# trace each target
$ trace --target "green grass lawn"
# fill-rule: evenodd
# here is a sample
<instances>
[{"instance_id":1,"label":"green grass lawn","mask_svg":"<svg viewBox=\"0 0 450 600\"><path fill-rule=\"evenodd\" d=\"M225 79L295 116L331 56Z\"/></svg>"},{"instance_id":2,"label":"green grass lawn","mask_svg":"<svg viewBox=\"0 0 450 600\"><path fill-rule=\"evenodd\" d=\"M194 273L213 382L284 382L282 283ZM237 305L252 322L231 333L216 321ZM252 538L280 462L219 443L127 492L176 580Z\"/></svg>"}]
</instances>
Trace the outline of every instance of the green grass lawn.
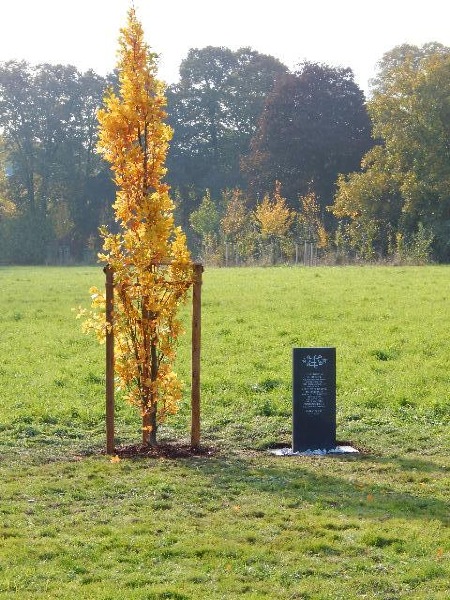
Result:
<instances>
[{"instance_id":1,"label":"green grass lawn","mask_svg":"<svg viewBox=\"0 0 450 600\"><path fill-rule=\"evenodd\" d=\"M0 600L83 599L102 600L213 599L350 600L359 598L446 600L450 599L450 452L450 329L449 324L450 266L415 267L381 267L218 269L205 270L203 287L202 442L217 449L215 455L181 459L134 458L113 463L104 453L104 348L83 333L70 308L88 304L88 287L104 283L101 268L0 268ZM291 353L294 346L336 346L337 355L338 438L365 450L358 456L322 457L277 457L266 452L272 445L291 445ZM117 444L140 442L139 415L117 399ZM189 441L189 388L179 414L160 430L162 441ZM190 382L189 334L181 342L177 369L182 378ZM186 305L184 317L189 330L189 309Z\"/></svg>"}]
</instances>

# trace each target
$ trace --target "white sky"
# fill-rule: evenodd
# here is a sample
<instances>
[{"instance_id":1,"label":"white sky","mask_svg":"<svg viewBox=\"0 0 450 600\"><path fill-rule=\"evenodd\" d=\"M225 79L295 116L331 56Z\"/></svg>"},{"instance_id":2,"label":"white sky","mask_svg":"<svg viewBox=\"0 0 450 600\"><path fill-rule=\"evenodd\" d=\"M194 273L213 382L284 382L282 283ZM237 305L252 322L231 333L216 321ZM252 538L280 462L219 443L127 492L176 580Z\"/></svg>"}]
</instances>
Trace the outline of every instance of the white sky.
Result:
<instances>
[{"instance_id":1,"label":"white sky","mask_svg":"<svg viewBox=\"0 0 450 600\"><path fill-rule=\"evenodd\" d=\"M147 43L160 55L159 77L170 84L178 80L178 68L190 48L202 48L208 45L228 47L233 50L246 46L277 58L290 69L303 60L322 62L334 66L351 67L359 86L367 92L369 79L375 75L376 65L385 52L402 43L420 45L434 41L450 46L450 29L445 0L379 0L375 1L347 0L308 0L228 0L220 3L214 0L135 0L137 15L143 25ZM93 69L102 76L115 67L118 32L125 23L130 0L0 0L0 62L15 59L24 59L33 64L41 62L72 64L81 70Z\"/></svg>"}]
</instances>

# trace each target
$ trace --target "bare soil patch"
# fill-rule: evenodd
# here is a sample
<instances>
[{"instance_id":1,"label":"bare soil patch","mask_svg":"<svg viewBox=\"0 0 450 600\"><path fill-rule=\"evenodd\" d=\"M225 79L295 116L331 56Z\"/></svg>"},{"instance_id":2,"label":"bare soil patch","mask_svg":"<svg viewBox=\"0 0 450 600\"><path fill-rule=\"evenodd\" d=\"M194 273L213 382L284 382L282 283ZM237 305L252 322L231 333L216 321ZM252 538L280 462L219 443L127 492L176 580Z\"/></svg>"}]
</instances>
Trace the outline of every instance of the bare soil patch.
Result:
<instances>
[{"instance_id":1,"label":"bare soil patch","mask_svg":"<svg viewBox=\"0 0 450 600\"><path fill-rule=\"evenodd\" d=\"M204 457L210 457L215 455L219 452L216 448L208 446L193 447L189 444L161 443L156 446L148 446L140 444L136 444L121 446L115 448L115 455L122 459L127 458L143 457L154 458L169 458L174 459L181 458Z\"/></svg>"}]
</instances>

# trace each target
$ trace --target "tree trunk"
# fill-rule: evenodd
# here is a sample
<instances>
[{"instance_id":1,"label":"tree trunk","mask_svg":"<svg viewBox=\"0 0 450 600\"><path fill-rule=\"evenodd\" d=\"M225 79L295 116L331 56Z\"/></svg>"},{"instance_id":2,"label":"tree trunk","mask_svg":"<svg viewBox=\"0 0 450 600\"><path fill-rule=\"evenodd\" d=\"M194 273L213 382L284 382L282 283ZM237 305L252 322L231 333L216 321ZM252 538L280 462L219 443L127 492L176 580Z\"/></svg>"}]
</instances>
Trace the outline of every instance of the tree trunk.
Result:
<instances>
[{"instance_id":1,"label":"tree trunk","mask_svg":"<svg viewBox=\"0 0 450 600\"><path fill-rule=\"evenodd\" d=\"M153 386L149 387L144 383L144 389L143 405L142 442L144 446L157 446L157 400ZM147 329L149 324L155 316L147 310L147 298L143 298L142 316L142 320L144 324L143 341L145 350L146 362L143 372L143 378L144 382L149 378L152 384L157 381L158 369L158 359L156 342L149 333Z\"/></svg>"},{"instance_id":2,"label":"tree trunk","mask_svg":"<svg viewBox=\"0 0 450 600\"><path fill-rule=\"evenodd\" d=\"M157 445L157 431L156 410L156 406L153 408L149 408L143 413L142 422L142 444L145 446L151 446L153 447Z\"/></svg>"}]
</instances>

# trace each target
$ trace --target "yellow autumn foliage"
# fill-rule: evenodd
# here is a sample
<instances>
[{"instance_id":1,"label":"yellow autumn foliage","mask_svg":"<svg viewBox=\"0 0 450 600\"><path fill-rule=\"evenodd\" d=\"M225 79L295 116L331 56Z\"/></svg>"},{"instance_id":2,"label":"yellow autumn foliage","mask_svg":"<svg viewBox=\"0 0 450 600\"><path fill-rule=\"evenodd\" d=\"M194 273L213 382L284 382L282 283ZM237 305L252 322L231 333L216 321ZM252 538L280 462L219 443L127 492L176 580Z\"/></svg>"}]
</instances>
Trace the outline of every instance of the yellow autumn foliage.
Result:
<instances>
[{"instance_id":1,"label":"yellow autumn foliage","mask_svg":"<svg viewBox=\"0 0 450 600\"><path fill-rule=\"evenodd\" d=\"M98 256L114 273L115 300L114 315L115 367L117 386L131 403L137 406L143 418L143 443L156 443L156 431L167 415L176 412L181 395L181 386L173 370L176 341L182 330L177 313L192 282L192 265L184 233L174 225L174 206L163 178L166 173L165 162L172 131L166 122L164 86L156 77L156 55L150 52L134 9L130 9L126 27L121 30L118 56L119 92L108 91L104 100L104 107L98 112L99 130L98 152L110 163L117 189L114 210L119 232L113 234L103 227L100 232L103 238L103 252ZM92 310L84 325L85 329L94 330L101 341L106 335L105 296L100 290L91 289Z\"/></svg>"},{"instance_id":2,"label":"yellow autumn foliage","mask_svg":"<svg viewBox=\"0 0 450 600\"><path fill-rule=\"evenodd\" d=\"M263 238L272 238L270 237L282 238L288 234L294 220L294 212L288 207L285 199L281 195L281 183L276 181L274 196L272 200L267 194L261 203L256 206L255 213L255 217Z\"/></svg>"},{"instance_id":3,"label":"yellow autumn foliage","mask_svg":"<svg viewBox=\"0 0 450 600\"><path fill-rule=\"evenodd\" d=\"M326 248L328 244L328 237L320 215L320 208L315 192L309 192L309 193L299 198L301 206L301 211L298 220L303 232L304 239L308 241L315 241L318 248Z\"/></svg>"}]
</instances>

